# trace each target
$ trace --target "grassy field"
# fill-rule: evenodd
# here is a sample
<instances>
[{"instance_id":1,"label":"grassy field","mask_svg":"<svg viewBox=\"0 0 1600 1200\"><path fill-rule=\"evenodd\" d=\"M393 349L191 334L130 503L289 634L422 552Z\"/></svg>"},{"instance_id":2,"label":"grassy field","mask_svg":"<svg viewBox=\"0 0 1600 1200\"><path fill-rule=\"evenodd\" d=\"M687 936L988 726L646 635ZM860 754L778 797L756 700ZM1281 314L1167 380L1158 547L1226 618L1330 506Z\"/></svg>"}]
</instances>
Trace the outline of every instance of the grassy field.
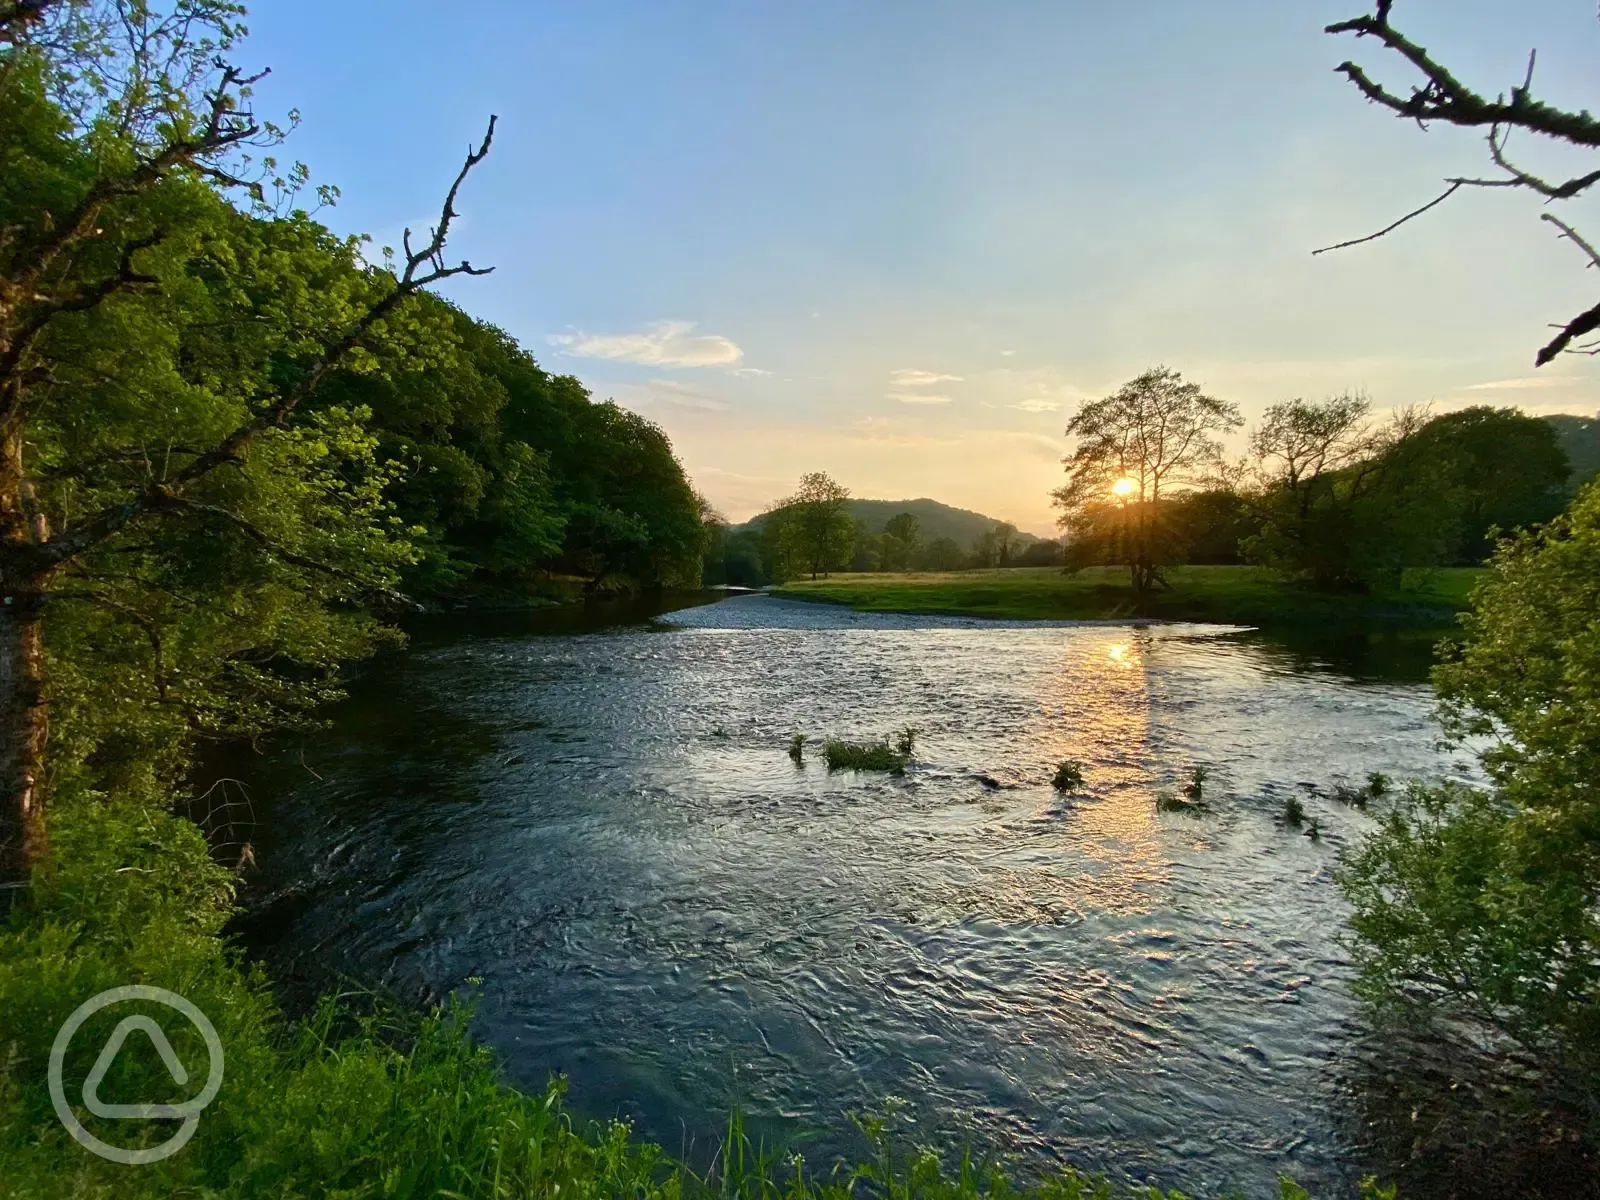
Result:
<instances>
[{"instance_id":1,"label":"grassy field","mask_svg":"<svg viewBox=\"0 0 1600 1200\"><path fill-rule=\"evenodd\" d=\"M1169 571L1169 588L1153 595L1143 607L1136 606L1125 568L1090 568L1069 576L1054 568L1013 568L941 573L877 574L836 574L825 579L792 581L775 590L777 595L792 599L843 604L861 611L954 614L1013 619L1114 619L1134 616L1253 625L1265 627L1380 624L1426 627L1450 625L1483 569L1451 568L1409 572L1400 587L1386 593L1367 595L1327 594L1291 585L1266 570L1240 566L1190 566Z\"/></svg>"}]
</instances>

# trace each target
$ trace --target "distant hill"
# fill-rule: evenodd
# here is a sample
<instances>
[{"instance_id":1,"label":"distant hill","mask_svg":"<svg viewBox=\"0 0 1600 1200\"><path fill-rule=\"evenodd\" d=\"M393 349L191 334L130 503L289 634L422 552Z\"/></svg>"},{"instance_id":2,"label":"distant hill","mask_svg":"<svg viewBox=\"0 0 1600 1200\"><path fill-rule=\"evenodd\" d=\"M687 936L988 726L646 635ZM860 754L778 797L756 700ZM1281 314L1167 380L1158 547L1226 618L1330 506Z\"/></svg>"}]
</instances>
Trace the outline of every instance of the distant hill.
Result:
<instances>
[{"instance_id":1,"label":"distant hill","mask_svg":"<svg viewBox=\"0 0 1600 1200\"><path fill-rule=\"evenodd\" d=\"M1575 487L1600 473L1600 417L1591 418L1568 414L1561 414L1544 417L1555 427L1561 446L1568 456L1572 472L1568 486Z\"/></svg>"},{"instance_id":2,"label":"distant hill","mask_svg":"<svg viewBox=\"0 0 1600 1200\"><path fill-rule=\"evenodd\" d=\"M908 500L851 499L847 502L852 519L866 523L871 532L880 532L888 521L901 513L909 513L917 518L923 544L948 536L965 549L969 547L985 532L1002 521L973 511L953 507L928 498ZM760 529L766 520L764 514L732 528L731 532ZM1018 546L1026 546L1042 539L1025 532L1018 532L1017 539Z\"/></svg>"}]
</instances>

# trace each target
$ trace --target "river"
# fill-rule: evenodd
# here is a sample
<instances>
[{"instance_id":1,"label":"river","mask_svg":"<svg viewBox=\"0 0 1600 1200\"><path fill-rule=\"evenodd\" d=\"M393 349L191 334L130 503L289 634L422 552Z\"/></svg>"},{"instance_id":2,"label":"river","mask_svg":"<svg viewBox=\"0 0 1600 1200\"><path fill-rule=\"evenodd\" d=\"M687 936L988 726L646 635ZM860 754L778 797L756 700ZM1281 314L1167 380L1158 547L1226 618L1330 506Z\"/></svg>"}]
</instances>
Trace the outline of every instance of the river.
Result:
<instances>
[{"instance_id":1,"label":"river","mask_svg":"<svg viewBox=\"0 0 1600 1200\"><path fill-rule=\"evenodd\" d=\"M1048 1158L1208 1194L1233 1185L1264 1194L1280 1172L1341 1191L1369 1165L1342 1100L1340 1058L1359 1028L1339 935L1344 909L1330 870L1372 819L1327 797L1332 782L1471 774L1471 761L1437 751L1426 683L1330 663L1216 626L1022 623L868 615L754 595L589 628L573 614L431 628L365 674L325 731L235 770L255 802L262 889L280 898L246 933L280 975L318 979L336 971L417 1001L477 982L477 1030L525 1086L565 1071L579 1112L632 1117L640 1134L693 1156L737 1103L764 1138L793 1138L815 1168L857 1150L841 1114L899 1098L909 1139ZM916 759L904 777L828 772L816 754L797 767L786 752L790 735L868 737L916 726ZM1158 814L1152 798L1204 765L1210 815ZM1324 832L1317 842L1278 820L1286 798L1298 795ZM1084 765L1082 794L1060 796L1048 782L1061 759Z\"/></svg>"}]
</instances>

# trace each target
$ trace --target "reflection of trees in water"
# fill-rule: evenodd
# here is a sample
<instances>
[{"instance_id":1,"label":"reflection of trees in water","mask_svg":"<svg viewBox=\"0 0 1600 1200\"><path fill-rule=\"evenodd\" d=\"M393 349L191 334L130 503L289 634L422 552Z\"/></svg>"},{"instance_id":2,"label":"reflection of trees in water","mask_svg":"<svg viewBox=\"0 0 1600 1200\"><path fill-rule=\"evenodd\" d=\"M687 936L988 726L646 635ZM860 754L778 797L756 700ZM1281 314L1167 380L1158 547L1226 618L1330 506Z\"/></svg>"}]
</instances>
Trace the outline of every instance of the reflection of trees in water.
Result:
<instances>
[{"instance_id":1,"label":"reflection of trees in water","mask_svg":"<svg viewBox=\"0 0 1600 1200\"><path fill-rule=\"evenodd\" d=\"M1352 1044L1338 1068L1353 1140L1363 1147L1369 1166L1383 1181L1397 1183L1402 1197L1498 1200L1527 1197L1562 1200L1600 1197L1600 1112L1584 1111L1538 1088L1532 1072L1507 1056L1467 1051L1458 1043L1421 1030L1392 1029L1367 1035Z\"/></svg>"},{"instance_id":2,"label":"reflection of trees in water","mask_svg":"<svg viewBox=\"0 0 1600 1200\"><path fill-rule=\"evenodd\" d=\"M1458 632L1453 629L1396 628L1388 631L1363 628L1274 629L1256 630L1226 636L1248 642L1267 658L1279 660L1285 670L1300 674L1335 674L1356 680L1407 683L1427 683L1439 641Z\"/></svg>"}]
</instances>

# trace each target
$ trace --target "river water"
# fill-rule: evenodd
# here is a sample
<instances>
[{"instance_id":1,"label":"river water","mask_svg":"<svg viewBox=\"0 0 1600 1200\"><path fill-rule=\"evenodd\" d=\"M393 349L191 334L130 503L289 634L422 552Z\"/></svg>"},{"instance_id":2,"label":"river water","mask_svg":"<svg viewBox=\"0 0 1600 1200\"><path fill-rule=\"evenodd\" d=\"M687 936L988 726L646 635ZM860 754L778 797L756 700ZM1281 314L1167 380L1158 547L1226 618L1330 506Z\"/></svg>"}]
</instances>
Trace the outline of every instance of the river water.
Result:
<instances>
[{"instance_id":1,"label":"river water","mask_svg":"<svg viewBox=\"0 0 1600 1200\"><path fill-rule=\"evenodd\" d=\"M1470 762L1436 751L1427 685L1339 668L1215 626L1014 623L870 615L745 595L596 630L514 619L495 631L428 633L366 675L326 730L249 769L265 888L279 898L248 935L281 973L343 973L411 999L437 997L479 978L477 1030L525 1086L565 1071L579 1112L632 1117L641 1134L693 1155L737 1103L764 1138L794 1140L815 1168L857 1150L841 1114L901 1097L909 1139L1031 1155L1209 1194L1230 1186L1265 1195L1280 1171L1340 1191L1370 1165L1341 1098L1340 1054L1357 1035L1333 864L1372 819L1325 797L1328 785L1379 770L1396 777L1469 775ZM817 755L797 766L786 753L791 733L858 738L917 727L916 761L903 777L827 771ZM1152 797L1205 766L1211 815L1158 814ZM1277 819L1291 794L1325 831L1315 842ZM1061 759L1084 765L1084 791L1064 798L1048 782Z\"/></svg>"}]
</instances>

